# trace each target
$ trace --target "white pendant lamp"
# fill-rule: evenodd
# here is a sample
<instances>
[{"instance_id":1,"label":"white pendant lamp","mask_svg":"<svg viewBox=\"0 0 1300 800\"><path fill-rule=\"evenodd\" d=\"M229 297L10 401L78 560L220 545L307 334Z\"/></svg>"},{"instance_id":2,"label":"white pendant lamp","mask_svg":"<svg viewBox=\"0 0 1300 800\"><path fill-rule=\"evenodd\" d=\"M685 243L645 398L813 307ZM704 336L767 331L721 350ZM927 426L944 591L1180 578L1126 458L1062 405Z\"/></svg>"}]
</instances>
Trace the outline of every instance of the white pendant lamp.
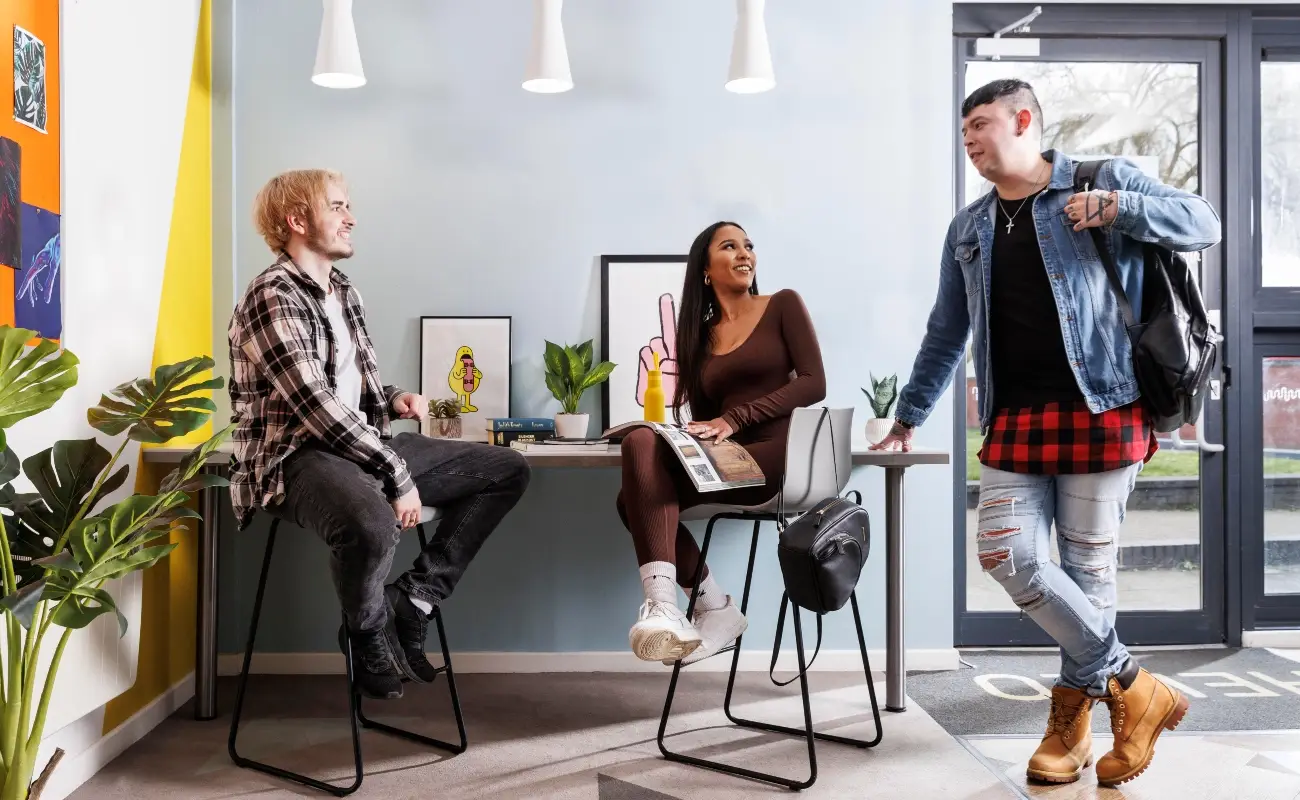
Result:
<instances>
[{"instance_id":1,"label":"white pendant lamp","mask_svg":"<svg viewBox=\"0 0 1300 800\"><path fill-rule=\"evenodd\" d=\"M534 0L535 13L531 47L522 88L530 92L543 93L556 93L570 90L573 86L561 18L562 0Z\"/></svg>"},{"instance_id":2,"label":"white pendant lamp","mask_svg":"<svg viewBox=\"0 0 1300 800\"><path fill-rule=\"evenodd\" d=\"M737 0L737 19L734 32L729 74L725 89L737 93L755 93L769 90L776 86L763 16L765 0Z\"/></svg>"},{"instance_id":3,"label":"white pendant lamp","mask_svg":"<svg viewBox=\"0 0 1300 800\"><path fill-rule=\"evenodd\" d=\"M366 83L361 60L352 13L352 0L323 0L324 12L319 37L315 65L312 78L313 83L328 88L344 89L360 87Z\"/></svg>"}]
</instances>

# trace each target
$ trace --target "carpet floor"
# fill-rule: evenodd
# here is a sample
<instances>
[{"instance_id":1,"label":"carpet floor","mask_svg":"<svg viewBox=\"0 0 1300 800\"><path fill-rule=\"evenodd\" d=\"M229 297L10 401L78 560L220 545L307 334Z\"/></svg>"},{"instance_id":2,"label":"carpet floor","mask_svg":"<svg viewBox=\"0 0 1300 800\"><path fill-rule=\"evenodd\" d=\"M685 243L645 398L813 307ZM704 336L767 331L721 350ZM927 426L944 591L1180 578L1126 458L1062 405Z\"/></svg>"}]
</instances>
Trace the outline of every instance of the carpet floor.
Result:
<instances>
[{"instance_id":1,"label":"carpet floor","mask_svg":"<svg viewBox=\"0 0 1300 800\"><path fill-rule=\"evenodd\" d=\"M1192 706L1178 729L1182 731L1254 731L1287 730L1300 727L1300 664L1266 649L1202 649L1135 651L1134 655L1141 665L1187 695ZM974 668L909 675L908 694L954 736L1029 734L1042 735L1050 707L1050 691L1060 667L1059 655L1051 652L963 651L962 658ZM1108 708L1100 705L1093 715L1093 730L1097 733L1109 733Z\"/></svg>"}]
</instances>

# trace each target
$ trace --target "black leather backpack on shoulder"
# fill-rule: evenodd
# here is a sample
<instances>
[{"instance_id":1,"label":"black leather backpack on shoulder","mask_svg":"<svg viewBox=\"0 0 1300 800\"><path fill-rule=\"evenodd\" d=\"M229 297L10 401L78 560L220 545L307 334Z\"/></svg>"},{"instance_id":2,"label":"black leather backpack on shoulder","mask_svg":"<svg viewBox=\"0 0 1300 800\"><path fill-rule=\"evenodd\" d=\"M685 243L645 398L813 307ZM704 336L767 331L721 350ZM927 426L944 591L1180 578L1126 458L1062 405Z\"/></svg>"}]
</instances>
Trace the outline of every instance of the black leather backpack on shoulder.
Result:
<instances>
[{"instance_id":1,"label":"black leather backpack on shoulder","mask_svg":"<svg viewBox=\"0 0 1300 800\"><path fill-rule=\"evenodd\" d=\"M1223 338L1210 322L1196 276L1187 258L1182 254L1152 243L1143 243L1144 263L1143 300L1140 319L1136 319L1118 274L1112 253L1100 228L1088 228L1118 301L1132 347L1134 369L1141 397L1156 431L1169 432L1197 421ZM1075 192L1085 192L1095 185L1097 174L1106 161L1089 161L1078 164L1075 177Z\"/></svg>"}]
</instances>

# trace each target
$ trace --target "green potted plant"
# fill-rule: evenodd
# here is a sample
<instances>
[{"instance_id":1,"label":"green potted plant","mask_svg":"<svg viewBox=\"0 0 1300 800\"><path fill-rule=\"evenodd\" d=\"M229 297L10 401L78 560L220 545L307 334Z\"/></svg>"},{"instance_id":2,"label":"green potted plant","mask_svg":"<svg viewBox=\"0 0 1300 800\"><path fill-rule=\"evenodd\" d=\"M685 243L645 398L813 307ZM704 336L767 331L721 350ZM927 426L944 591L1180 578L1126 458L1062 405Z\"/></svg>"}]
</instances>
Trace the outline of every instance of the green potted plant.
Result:
<instances>
[{"instance_id":1,"label":"green potted plant","mask_svg":"<svg viewBox=\"0 0 1300 800\"><path fill-rule=\"evenodd\" d=\"M161 483L157 495L133 494L100 509L103 499L126 483L129 466L117 464L129 442L163 443L201 428L216 406L202 393L223 386L222 379L196 380L215 363L207 356L157 368L152 375L117 386L86 414L92 429L123 440L112 455L94 438L58 441L53 446L22 461L7 445L7 428L50 408L77 380L77 357L45 339L28 348L36 332L2 325L0 343L0 506L6 513L0 517L0 623L5 626L5 648L0 673L0 800L37 800L63 753L57 749L34 782L32 778L61 659L71 636L103 614L115 613L120 636L128 624L105 583L152 566L177 546L167 541L179 521L200 516L186 506L192 491L227 484L224 478L199 472L230 431L227 427L193 450ZM58 639L48 669L41 669L41 648L51 639ZM11 481L24 474L36 491L18 494Z\"/></svg>"},{"instance_id":2,"label":"green potted plant","mask_svg":"<svg viewBox=\"0 0 1300 800\"><path fill-rule=\"evenodd\" d=\"M865 388L861 389L867 397L874 416L867 421L866 436L869 444L877 444L885 438L892 426L891 412L897 399L897 374L878 380L868 373L873 387L869 393Z\"/></svg>"},{"instance_id":3,"label":"green potted plant","mask_svg":"<svg viewBox=\"0 0 1300 800\"><path fill-rule=\"evenodd\" d=\"M568 345L561 347L549 341L545 342L544 360L546 385L561 405L561 412L555 415L556 435L561 438L586 438L590 415L577 412L579 401L584 392L606 380L616 365L610 362L601 362L593 365L592 339L576 346Z\"/></svg>"},{"instance_id":4,"label":"green potted plant","mask_svg":"<svg viewBox=\"0 0 1300 800\"><path fill-rule=\"evenodd\" d=\"M429 399L429 414L426 420L426 435L435 438L461 438L463 433L463 423L460 402L456 399Z\"/></svg>"}]
</instances>

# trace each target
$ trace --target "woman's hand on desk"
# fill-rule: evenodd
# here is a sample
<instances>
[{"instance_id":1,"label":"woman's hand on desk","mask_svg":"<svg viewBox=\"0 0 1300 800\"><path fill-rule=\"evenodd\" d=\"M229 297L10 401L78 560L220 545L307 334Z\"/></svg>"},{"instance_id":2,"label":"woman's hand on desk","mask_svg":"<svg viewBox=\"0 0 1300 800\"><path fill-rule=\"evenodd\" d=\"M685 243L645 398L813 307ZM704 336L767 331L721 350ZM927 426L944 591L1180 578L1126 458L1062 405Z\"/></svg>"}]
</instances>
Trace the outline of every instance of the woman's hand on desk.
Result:
<instances>
[{"instance_id":1,"label":"woman's hand on desk","mask_svg":"<svg viewBox=\"0 0 1300 800\"><path fill-rule=\"evenodd\" d=\"M716 442L722 442L731 436L735 431L727 421L721 418L703 422L692 421L687 423L685 427L688 433L707 439L712 439Z\"/></svg>"}]
</instances>

